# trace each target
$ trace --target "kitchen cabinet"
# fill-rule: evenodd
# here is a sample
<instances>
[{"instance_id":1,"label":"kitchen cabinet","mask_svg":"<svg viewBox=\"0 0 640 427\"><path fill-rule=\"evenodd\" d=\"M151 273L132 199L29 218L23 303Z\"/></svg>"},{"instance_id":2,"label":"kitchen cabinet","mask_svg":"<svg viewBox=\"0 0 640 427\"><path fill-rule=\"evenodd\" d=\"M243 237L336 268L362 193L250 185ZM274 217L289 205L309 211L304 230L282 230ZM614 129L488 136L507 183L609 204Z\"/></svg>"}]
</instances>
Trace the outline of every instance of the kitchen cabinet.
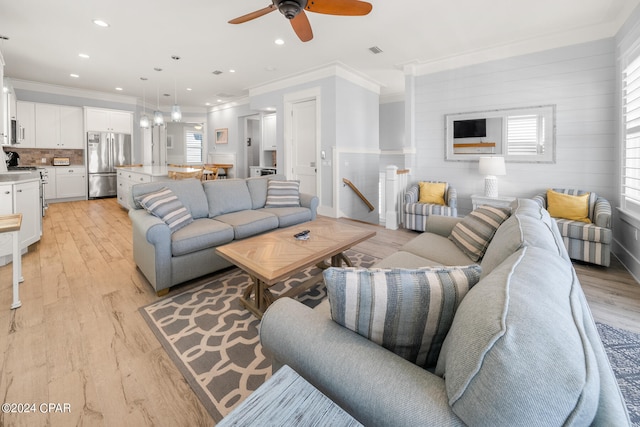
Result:
<instances>
[{"instance_id":1,"label":"kitchen cabinet","mask_svg":"<svg viewBox=\"0 0 640 427\"><path fill-rule=\"evenodd\" d=\"M86 113L87 130L92 131L113 132L117 133L132 134L133 125L132 123L133 117L131 112L112 110L87 108L85 111Z\"/></svg>"},{"instance_id":2,"label":"kitchen cabinet","mask_svg":"<svg viewBox=\"0 0 640 427\"><path fill-rule=\"evenodd\" d=\"M152 180L152 176L147 174L132 172L128 170L118 169L117 176L117 199L121 206L127 209L130 209L131 187L136 184L151 182Z\"/></svg>"},{"instance_id":3,"label":"kitchen cabinet","mask_svg":"<svg viewBox=\"0 0 640 427\"><path fill-rule=\"evenodd\" d=\"M88 190L87 185L87 180L86 169L83 167L59 167L55 169L55 177L56 199L74 198L85 198L86 200Z\"/></svg>"},{"instance_id":4,"label":"kitchen cabinet","mask_svg":"<svg viewBox=\"0 0 640 427\"><path fill-rule=\"evenodd\" d=\"M40 239L42 232L40 197L40 185L38 181L31 181L27 182L21 182L0 185L0 215L8 214L21 213L23 217L19 234L20 248L23 249L34 243ZM8 263L11 258L12 249L10 236L6 232L0 240L0 257L4 257L0 263L2 265Z\"/></svg>"},{"instance_id":5,"label":"kitchen cabinet","mask_svg":"<svg viewBox=\"0 0 640 427\"><path fill-rule=\"evenodd\" d=\"M35 135L35 105L33 102L17 101L17 119L21 128L20 132L23 134L20 136L21 140L19 144L19 148L36 148Z\"/></svg>"},{"instance_id":6,"label":"kitchen cabinet","mask_svg":"<svg viewBox=\"0 0 640 427\"><path fill-rule=\"evenodd\" d=\"M57 198L57 193L56 182L57 184L56 175L56 167L46 167L47 173L47 182L44 186L44 192L45 200L49 201Z\"/></svg>"},{"instance_id":7,"label":"kitchen cabinet","mask_svg":"<svg viewBox=\"0 0 640 427\"><path fill-rule=\"evenodd\" d=\"M263 130L263 140L262 149L265 151L272 151L277 149L276 136L276 117L275 113L270 115L265 115L262 120Z\"/></svg>"},{"instance_id":8,"label":"kitchen cabinet","mask_svg":"<svg viewBox=\"0 0 640 427\"><path fill-rule=\"evenodd\" d=\"M8 118L8 114L6 101L7 97L3 93L1 88L5 87L4 86L4 67L5 63L1 51L0 54L0 145L9 145L8 133L8 129L9 123Z\"/></svg>"},{"instance_id":9,"label":"kitchen cabinet","mask_svg":"<svg viewBox=\"0 0 640 427\"><path fill-rule=\"evenodd\" d=\"M35 148L84 149L83 115L81 107L60 106L62 105L35 103Z\"/></svg>"}]
</instances>

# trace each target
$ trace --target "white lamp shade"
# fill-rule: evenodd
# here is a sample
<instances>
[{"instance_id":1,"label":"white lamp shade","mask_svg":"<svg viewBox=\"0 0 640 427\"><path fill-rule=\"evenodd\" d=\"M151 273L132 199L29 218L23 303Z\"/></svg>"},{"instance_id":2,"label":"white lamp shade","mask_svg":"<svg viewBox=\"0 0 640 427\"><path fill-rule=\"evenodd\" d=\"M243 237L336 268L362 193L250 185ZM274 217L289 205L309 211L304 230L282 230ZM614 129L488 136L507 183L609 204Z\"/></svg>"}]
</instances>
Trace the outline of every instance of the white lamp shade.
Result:
<instances>
[{"instance_id":1,"label":"white lamp shade","mask_svg":"<svg viewBox=\"0 0 640 427\"><path fill-rule=\"evenodd\" d=\"M141 117L140 122L140 127L143 128L149 128L150 126L150 122L149 117L145 114Z\"/></svg>"},{"instance_id":2,"label":"white lamp shade","mask_svg":"<svg viewBox=\"0 0 640 427\"><path fill-rule=\"evenodd\" d=\"M479 171L481 175L489 176L493 176L506 175L505 161L503 157L480 157L479 162Z\"/></svg>"},{"instance_id":3,"label":"white lamp shade","mask_svg":"<svg viewBox=\"0 0 640 427\"><path fill-rule=\"evenodd\" d=\"M182 118L182 114L181 111L180 106L176 105L173 105L171 113L171 118L173 122L180 122Z\"/></svg>"},{"instance_id":4,"label":"white lamp shade","mask_svg":"<svg viewBox=\"0 0 640 427\"><path fill-rule=\"evenodd\" d=\"M161 111L155 111L153 120L155 125L159 126L164 124L164 119Z\"/></svg>"}]
</instances>

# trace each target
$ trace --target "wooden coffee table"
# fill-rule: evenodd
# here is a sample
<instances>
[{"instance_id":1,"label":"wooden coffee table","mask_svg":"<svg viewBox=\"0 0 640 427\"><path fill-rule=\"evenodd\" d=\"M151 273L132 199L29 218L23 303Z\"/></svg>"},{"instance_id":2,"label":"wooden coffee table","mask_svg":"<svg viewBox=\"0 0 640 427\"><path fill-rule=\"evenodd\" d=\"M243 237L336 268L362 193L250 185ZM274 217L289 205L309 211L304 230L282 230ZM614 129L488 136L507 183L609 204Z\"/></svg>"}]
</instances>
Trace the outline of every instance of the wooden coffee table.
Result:
<instances>
[{"instance_id":1,"label":"wooden coffee table","mask_svg":"<svg viewBox=\"0 0 640 427\"><path fill-rule=\"evenodd\" d=\"M373 237L377 233L356 226L325 219L313 221L259 235L218 247L217 252L224 258L248 273L252 279L252 283L248 286L240 300L242 304L259 318L275 299L274 295L269 291L270 287L315 264L322 268L330 267L325 261L331 258L331 266L341 266L343 262L351 267L351 263L343 252L361 242ZM292 297L319 283L317 275L280 296L281 297ZM304 230L310 230L309 240L297 240L293 235Z\"/></svg>"}]
</instances>

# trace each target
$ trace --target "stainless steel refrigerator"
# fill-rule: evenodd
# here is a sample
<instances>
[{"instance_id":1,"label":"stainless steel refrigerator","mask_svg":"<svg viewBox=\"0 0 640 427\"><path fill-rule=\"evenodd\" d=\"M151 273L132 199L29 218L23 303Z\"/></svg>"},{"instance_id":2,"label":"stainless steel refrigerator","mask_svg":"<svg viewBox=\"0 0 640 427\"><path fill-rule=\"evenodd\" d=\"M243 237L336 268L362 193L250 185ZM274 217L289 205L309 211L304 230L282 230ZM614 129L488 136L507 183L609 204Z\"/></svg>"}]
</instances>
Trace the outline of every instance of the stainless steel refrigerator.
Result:
<instances>
[{"instance_id":1,"label":"stainless steel refrigerator","mask_svg":"<svg viewBox=\"0 0 640 427\"><path fill-rule=\"evenodd\" d=\"M131 164L131 135L105 132L88 132L87 139L88 185L88 190L89 198L111 197L116 196L117 190L117 176L115 167L124 165Z\"/></svg>"}]
</instances>

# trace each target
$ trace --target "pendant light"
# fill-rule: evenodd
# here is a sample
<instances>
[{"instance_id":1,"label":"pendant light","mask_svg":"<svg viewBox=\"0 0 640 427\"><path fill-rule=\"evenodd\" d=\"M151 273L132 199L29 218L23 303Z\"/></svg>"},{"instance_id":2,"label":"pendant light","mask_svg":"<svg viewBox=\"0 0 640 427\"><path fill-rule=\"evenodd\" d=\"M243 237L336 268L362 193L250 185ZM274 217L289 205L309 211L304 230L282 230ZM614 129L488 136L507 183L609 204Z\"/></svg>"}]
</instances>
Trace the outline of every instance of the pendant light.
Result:
<instances>
[{"instance_id":1,"label":"pendant light","mask_svg":"<svg viewBox=\"0 0 640 427\"><path fill-rule=\"evenodd\" d=\"M146 114L146 89L144 83L143 86L143 114L140 119L140 123L139 124L141 128L146 129L150 127L150 122L149 118ZM140 78L143 82L147 80L148 79L144 77L140 77Z\"/></svg>"},{"instance_id":2,"label":"pendant light","mask_svg":"<svg viewBox=\"0 0 640 427\"><path fill-rule=\"evenodd\" d=\"M154 120L154 126L160 126L164 125L164 120L162 112L160 111L159 102L159 89L157 89L157 109L154 113L153 122Z\"/></svg>"},{"instance_id":3,"label":"pendant light","mask_svg":"<svg viewBox=\"0 0 640 427\"><path fill-rule=\"evenodd\" d=\"M174 77L174 104L171 111L171 118L173 122L180 122L182 119L182 115L180 107L178 104L177 99L177 87L176 80ZM180 57L176 55L175 55L171 57L173 60L177 61L181 58Z\"/></svg>"}]
</instances>

